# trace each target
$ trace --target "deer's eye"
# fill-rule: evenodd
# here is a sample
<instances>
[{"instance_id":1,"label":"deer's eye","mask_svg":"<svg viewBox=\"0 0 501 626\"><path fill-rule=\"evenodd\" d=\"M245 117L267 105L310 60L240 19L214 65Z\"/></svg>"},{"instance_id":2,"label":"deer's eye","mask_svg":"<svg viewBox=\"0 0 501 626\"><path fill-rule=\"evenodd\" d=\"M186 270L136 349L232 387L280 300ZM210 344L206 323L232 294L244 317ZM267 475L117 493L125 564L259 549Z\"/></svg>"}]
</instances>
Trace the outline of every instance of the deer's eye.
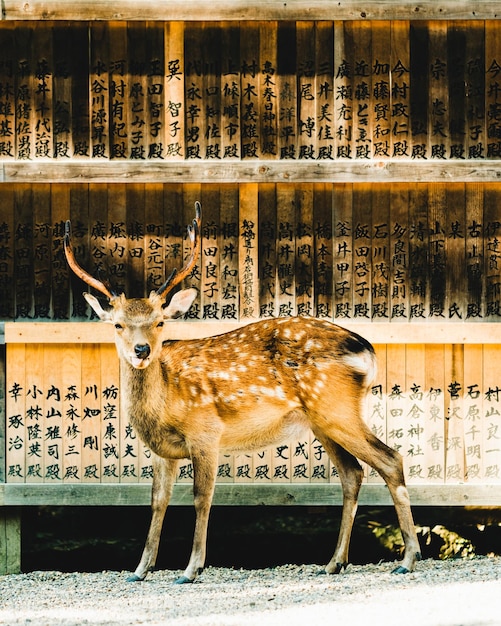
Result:
<instances>
[{"instance_id":1,"label":"deer's eye","mask_svg":"<svg viewBox=\"0 0 501 626\"><path fill-rule=\"evenodd\" d=\"M161 321L157 323L157 327L160 328L164 326L164 322L162 321Z\"/></svg>"},{"instance_id":2,"label":"deer's eye","mask_svg":"<svg viewBox=\"0 0 501 626\"><path fill-rule=\"evenodd\" d=\"M115 323L115 329L120 330L124 329L123 328L122 324L118 323Z\"/></svg>"}]
</instances>

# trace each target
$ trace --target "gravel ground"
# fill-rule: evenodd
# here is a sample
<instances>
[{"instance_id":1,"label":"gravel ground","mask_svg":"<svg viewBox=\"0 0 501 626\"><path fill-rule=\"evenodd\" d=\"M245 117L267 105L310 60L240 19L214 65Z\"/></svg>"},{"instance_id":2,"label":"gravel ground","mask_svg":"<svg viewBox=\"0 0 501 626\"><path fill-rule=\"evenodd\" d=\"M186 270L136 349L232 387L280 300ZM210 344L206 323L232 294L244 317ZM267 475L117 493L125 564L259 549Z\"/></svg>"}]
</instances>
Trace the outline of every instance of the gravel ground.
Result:
<instances>
[{"instance_id":1,"label":"gravel ground","mask_svg":"<svg viewBox=\"0 0 501 626\"><path fill-rule=\"evenodd\" d=\"M340 576L319 575L320 567L315 565L288 565L262 570L239 570L209 567L195 583L190 585L174 585L173 581L180 572L160 571L151 574L142 583L126 583L127 573L111 571L95 573L65 573L46 571L0 577L0 624L72 625L95 624L110 626L121 626L129 624L167 624L175 626L262 626L282 624L289 626L324 623L381 626L401 625L412 626L480 626L501 625L501 558L477 557L469 560L421 561L414 573L406 575L391 575L392 564L351 566Z\"/></svg>"}]
</instances>

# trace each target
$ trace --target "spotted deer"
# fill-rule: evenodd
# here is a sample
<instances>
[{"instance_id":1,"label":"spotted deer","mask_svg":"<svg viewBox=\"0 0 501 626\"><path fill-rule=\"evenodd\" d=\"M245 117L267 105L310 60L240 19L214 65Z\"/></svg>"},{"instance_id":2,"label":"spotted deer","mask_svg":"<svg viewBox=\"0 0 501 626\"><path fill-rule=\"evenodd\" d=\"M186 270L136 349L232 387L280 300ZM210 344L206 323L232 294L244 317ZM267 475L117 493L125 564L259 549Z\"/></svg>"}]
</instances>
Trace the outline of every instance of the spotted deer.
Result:
<instances>
[{"instance_id":1,"label":"spotted deer","mask_svg":"<svg viewBox=\"0 0 501 626\"><path fill-rule=\"evenodd\" d=\"M376 360L373 348L365 339L328 321L305 317L266 319L220 335L198 340L162 340L164 321L185 315L198 293L193 288L177 291L166 305L166 297L192 269L199 255L201 210L197 201L196 216L188 230L191 246L190 258L181 272L174 271L164 284L147 298L129 299L112 291L108 284L94 278L79 266L72 251L68 221L64 241L67 260L74 273L108 298L110 308L103 308L95 296L85 293L84 297L100 319L114 325L116 346L120 362L121 409L143 441L153 451L152 519L141 560L130 581L142 581L155 564L164 517L173 488L179 459L191 459L196 519L191 557L185 570L175 583L191 583L204 569L208 519L214 491L220 451L234 452L256 450L287 439L309 428L322 445L339 472L343 493L343 509L337 547L324 572L337 574L347 567L349 546L363 472L357 458L373 467L385 480L394 502L405 545L403 560L394 571L400 573L412 571L420 554L400 455L377 438L363 421L363 404L376 370Z\"/></svg>"}]
</instances>

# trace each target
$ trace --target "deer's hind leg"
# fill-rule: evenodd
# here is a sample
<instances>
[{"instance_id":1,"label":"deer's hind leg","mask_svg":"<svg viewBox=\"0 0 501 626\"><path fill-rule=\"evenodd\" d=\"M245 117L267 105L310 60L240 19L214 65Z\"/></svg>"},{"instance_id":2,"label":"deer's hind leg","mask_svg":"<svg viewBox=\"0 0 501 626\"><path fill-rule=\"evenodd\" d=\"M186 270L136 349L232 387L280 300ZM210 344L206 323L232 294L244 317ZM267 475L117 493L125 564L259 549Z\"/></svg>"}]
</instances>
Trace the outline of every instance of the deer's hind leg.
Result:
<instances>
[{"instance_id":1,"label":"deer's hind leg","mask_svg":"<svg viewBox=\"0 0 501 626\"><path fill-rule=\"evenodd\" d=\"M405 546L404 556L402 562L394 571L399 574L413 571L416 560L421 559L419 543L413 520L408 492L405 483L402 458L400 454L375 437L363 420L359 418L354 418L349 422L334 422L326 434L335 439L336 443L360 460L369 465L379 473L386 483L392 497L396 511Z\"/></svg>"},{"instance_id":2,"label":"deer's hind leg","mask_svg":"<svg viewBox=\"0 0 501 626\"><path fill-rule=\"evenodd\" d=\"M340 478L343 492L343 508L338 540L334 554L325 568L325 572L329 574L337 574L347 567L348 563L350 540L358 504L358 497L363 477L363 470L356 458L340 446L330 439L317 435L329 457L336 467Z\"/></svg>"},{"instance_id":3,"label":"deer's hind leg","mask_svg":"<svg viewBox=\"0 0 501 626\"><path fill-rule=\"evenodd\" d=\"M174 459L163 459L152 453L153 474L152 495L151 505L152 515L150 526L142 556L139 564L134 573L128 578L128 582L134 582L144 580L148 572L152 570L156 562L160 538L164 519L167 507L171 497L178 461Z\"/></svg>"}]
</instances>

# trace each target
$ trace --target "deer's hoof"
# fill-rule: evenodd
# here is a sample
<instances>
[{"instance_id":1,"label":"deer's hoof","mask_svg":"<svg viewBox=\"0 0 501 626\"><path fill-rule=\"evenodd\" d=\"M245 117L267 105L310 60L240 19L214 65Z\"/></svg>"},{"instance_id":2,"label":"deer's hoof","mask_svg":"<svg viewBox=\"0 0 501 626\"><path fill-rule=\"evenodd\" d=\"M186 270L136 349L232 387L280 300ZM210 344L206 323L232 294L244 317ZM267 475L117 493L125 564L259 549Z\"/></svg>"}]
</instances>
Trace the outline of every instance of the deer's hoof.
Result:
<instances>
[{"instance_id":1,"label":"deer's hoof","mask_svg":"<svg viewBox=\"0 0 501 626\"><path fill-rule=\"evenodd\" d=\"M139 577L139 576L135 574L131 574L126 580L128 582L138 582L144 580L144 577Z\"/></svg>"},{"instance_id":2,"label":"deer's hoof","mask_svg":"<svg viewBox=\"0 0 501 626\"><path fill-rule=\"evenodd\" d=\"M178 584L178 585L191 583L195 582L193 580L183 575L184 576L181 576L174 581L174 584Z\"/></svg>"},{"instance_id":3,"label":"deer's hoof","mask_svg":"<svg viewBox=\"0 0 501 626\"><path fill-rule=\"evenodd\" d=\"M392 571L393 574L406 574L410 572L410 570L409 569L405 567L400 565L401 566L398 566L394 569Z\"/></svg>"},{"instance_id":4,"label":"deer's hoof","mask_svg":"<svg viewBox=\"0 0 501 626\"><path fill-rule=\"evenodd\" d=\"M348 566L348 562L341 562L343 563L337 562L332 570L328 570L327 567L321 570L319 574L324 574L335 575L339 574L344 570L346 570Z\"/></svg>"}]
</instances>

